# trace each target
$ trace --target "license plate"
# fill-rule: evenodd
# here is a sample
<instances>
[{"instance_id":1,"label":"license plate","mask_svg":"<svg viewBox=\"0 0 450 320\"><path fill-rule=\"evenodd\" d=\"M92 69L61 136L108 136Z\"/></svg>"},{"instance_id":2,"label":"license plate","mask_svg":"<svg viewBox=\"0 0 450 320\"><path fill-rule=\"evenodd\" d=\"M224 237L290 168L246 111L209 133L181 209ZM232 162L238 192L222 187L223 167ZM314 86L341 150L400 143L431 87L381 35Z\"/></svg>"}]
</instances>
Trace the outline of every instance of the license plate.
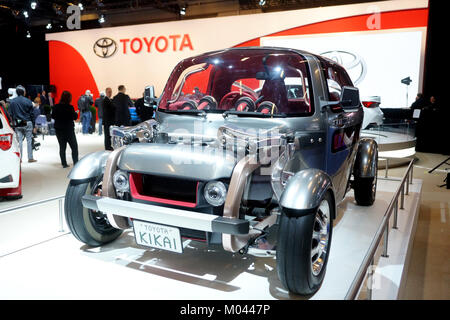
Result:
<instances>
[{"instance_id":1,"label":"license plate","mask_svg":"<svg viewBox=\"0 0 450 320\"><path fill-rule=\"evenodd\" d=\"M181 239L179 228L146 222L141 221L133 220L134 230L135 237L137 244L150 247L174 252L181 253L183 252L182 244Z\"/></svg>"}]
</instances>

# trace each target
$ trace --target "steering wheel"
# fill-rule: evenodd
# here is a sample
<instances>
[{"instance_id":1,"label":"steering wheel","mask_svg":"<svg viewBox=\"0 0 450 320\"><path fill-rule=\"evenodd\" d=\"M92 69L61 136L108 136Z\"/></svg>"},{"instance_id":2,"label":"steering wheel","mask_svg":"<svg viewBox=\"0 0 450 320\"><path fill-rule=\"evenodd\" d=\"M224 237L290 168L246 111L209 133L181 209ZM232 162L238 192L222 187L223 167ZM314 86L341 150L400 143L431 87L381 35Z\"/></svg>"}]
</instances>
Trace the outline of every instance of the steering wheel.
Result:
<instances>
[{"instance_id":1,"label":"steering wheel","mask_svg":"<svg viewBox=\"0 0 450 320\"><path fill-rule=\"evenodd\" d=\"M258 112L266 114L270 114L272 115L278 113L278 109L276 105L272 102L268 101L265 101L258 105L257 112Z\"/></svg>"},{"instance_id":2,"label":"steering wheel","mask_svg":"<svg viewBox=\"0 0 450 320\"><path fill-rule=\"evenodd\" d=\"M241 91L232 91L224 95L220 101L219 105L222 110L225 103L231 106L234 106L235 103L239 97L248 97L254 101L252 95L244 91L240 92Z\"/></svg>"}]
</instances>

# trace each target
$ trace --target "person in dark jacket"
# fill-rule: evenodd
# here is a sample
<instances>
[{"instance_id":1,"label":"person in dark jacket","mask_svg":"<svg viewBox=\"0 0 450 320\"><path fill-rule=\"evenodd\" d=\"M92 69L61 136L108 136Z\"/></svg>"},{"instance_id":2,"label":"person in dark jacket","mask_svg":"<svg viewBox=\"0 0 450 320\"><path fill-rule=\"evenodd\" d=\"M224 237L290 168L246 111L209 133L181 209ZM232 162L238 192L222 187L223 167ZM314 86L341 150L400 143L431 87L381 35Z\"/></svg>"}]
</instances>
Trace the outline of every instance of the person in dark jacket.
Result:
<instances>
[{"instance_id":1,"label":"person in dark jacket","mask_svg":"<svg viewBox=\"0 0 450 320\"><path fill-rule=\"evenodd\" d=\"M78 148L76 136L74 130L74 120L77 120L78 114L74 109L74 108L71 104L72 96L69 91L64 91L61 96L60 102L54 106L52 113L52 117L55 121L54 126L56 134L60 149L60 157L63 168L67 168L68 166L66 159L66 147L68 142L72 152L72 157L74 165L78 162Z\"/></svg>"},{"instance_id":2,"label":"person in dark jacket","mask_svg":"<svg viewBox=\"0 0 450 320\"><path fill-rule=\"evenodd\" d=\"M105 97L105 92L101 92L99 97L96 99L94 104L97 109L97 113L99 121L99 135L102 135L102 131L103 115L103 101Z\"/></svg>"},{"instance_id":3,"label":"person in dark jacket","mask_svg":"<svg viewBox=\"0 0 450 320\"><path fill-rule=\"evenodd\" d=\"M15 130L18 136L21 158L22 156L22 148L24 136L26 137L27 142L27 146L28 162L36 162L37 160L33 159L32 136L34 125L34 118L33 103L29 99L25 97L25 88L19 84L16 89L17 97L11 100L9 108L9 111L13 120L15 123Z\"/></svg>"},{"instance_id":4,"label":"person in dark jacket","mask_svg":"<svg viewBox=\"0 0 450 320\"><path fill-rule=\"evenodd\" d=\"M91 94L90 90L86 90L85 94L81 96L80 97L78 101L78 109L81 113L82 131L83 134L88 134L91 127L91 122L92 116L91 109L90 109L94 102Z\"/></svg>"},{"instance_id":5,"label":"person in dark jacket","mask_svg":"<svg viewBox=\"0 0 450 320\"><path fill-rule=\"evenodd\" d=\"M153 118L153 106L145 106L144 101L144 97L140 97L142 98L137 99L135 103L136 111L139 117L142 122Z\"/></svg>"},{"instance_id":6,"label":"person in dark jacket","mask_svg":"<svg viewBox=\"0 0 450 320\"><path fill-rule=\"evenodd\" d=\"M412 104L410 108L414 110L415 109L421 109L427 105L427 103L422 93L418 93L415 100Z\"/></svg>"},{"instance_id":7,"label":"person in dark jacket","mask_svg":"<svg viewBox=\"0 0 450 320\"><path fill-rule=\"evenodd\" d=\"M130 113L129 108L134 106L129 96L125 94L126 90L125 85L120 85L118 88L119 93L114 97L112 101L115 107L115 124L118 126L131 126L131 117Z\"/></svg>"},{"instance_id":8,"label":"person in dark jacket","mask_svg":"<svg viewBox=\"0 0 450 320\"><path fill-rule=\"evenodd\" d=\"M114 125L115 123L115 107L111 100L112 94L112 89L108 87L105 91L106 96L104 97L103 102L103 116L104 136L104 140L105 150L113 150L112 146L111 145L110 126Z\"/></svg>"}]
</instances>

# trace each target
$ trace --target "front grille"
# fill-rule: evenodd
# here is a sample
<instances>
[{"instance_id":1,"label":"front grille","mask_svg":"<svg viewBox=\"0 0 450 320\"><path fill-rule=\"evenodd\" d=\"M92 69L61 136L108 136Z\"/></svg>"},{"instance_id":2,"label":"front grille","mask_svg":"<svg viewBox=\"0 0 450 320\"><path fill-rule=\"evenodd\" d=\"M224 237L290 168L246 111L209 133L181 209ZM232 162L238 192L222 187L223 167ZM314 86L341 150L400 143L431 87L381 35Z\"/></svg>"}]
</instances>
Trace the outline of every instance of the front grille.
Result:
<instances>
[{"instance_id":1,"label":"front grille","mask_svg":"<svg viewBox=\"0 0 450 320\"><path fill-rule=\"evenodd\" d=\"M196 181L169 177L165 177L145 174L131 173L130 181L136 189L132 188L132 194L133 198L143 198L141 199L150 201L183 206L195 207L197 200L197 192L198 182ZM137 194L133 194L134 190Z\"/></svg>"}]
</instances>

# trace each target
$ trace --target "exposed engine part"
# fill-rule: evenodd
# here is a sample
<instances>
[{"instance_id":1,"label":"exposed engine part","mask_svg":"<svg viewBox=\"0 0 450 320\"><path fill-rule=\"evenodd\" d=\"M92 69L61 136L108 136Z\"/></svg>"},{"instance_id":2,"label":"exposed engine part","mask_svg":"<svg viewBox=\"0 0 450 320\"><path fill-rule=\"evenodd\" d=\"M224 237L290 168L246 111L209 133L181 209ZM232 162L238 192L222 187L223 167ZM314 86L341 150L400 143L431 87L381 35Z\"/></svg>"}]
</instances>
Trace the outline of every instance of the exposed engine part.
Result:
<instances>
[{"instance_id":1,"label":"exposed engine part","mask_svg":"<svg viewBox=\"0 0 450 320\"><path fill-rule=\"evenodd\" d=\"M122 126L120 127L114 126L110 127L110 131L112 146L115 149L120 148L121 146L130 144L136 142L145 143L153 142L158 134L159 124L155 120L151 119L138 124L139 125L126 127Z\"/></svg>"}]
</instances>

